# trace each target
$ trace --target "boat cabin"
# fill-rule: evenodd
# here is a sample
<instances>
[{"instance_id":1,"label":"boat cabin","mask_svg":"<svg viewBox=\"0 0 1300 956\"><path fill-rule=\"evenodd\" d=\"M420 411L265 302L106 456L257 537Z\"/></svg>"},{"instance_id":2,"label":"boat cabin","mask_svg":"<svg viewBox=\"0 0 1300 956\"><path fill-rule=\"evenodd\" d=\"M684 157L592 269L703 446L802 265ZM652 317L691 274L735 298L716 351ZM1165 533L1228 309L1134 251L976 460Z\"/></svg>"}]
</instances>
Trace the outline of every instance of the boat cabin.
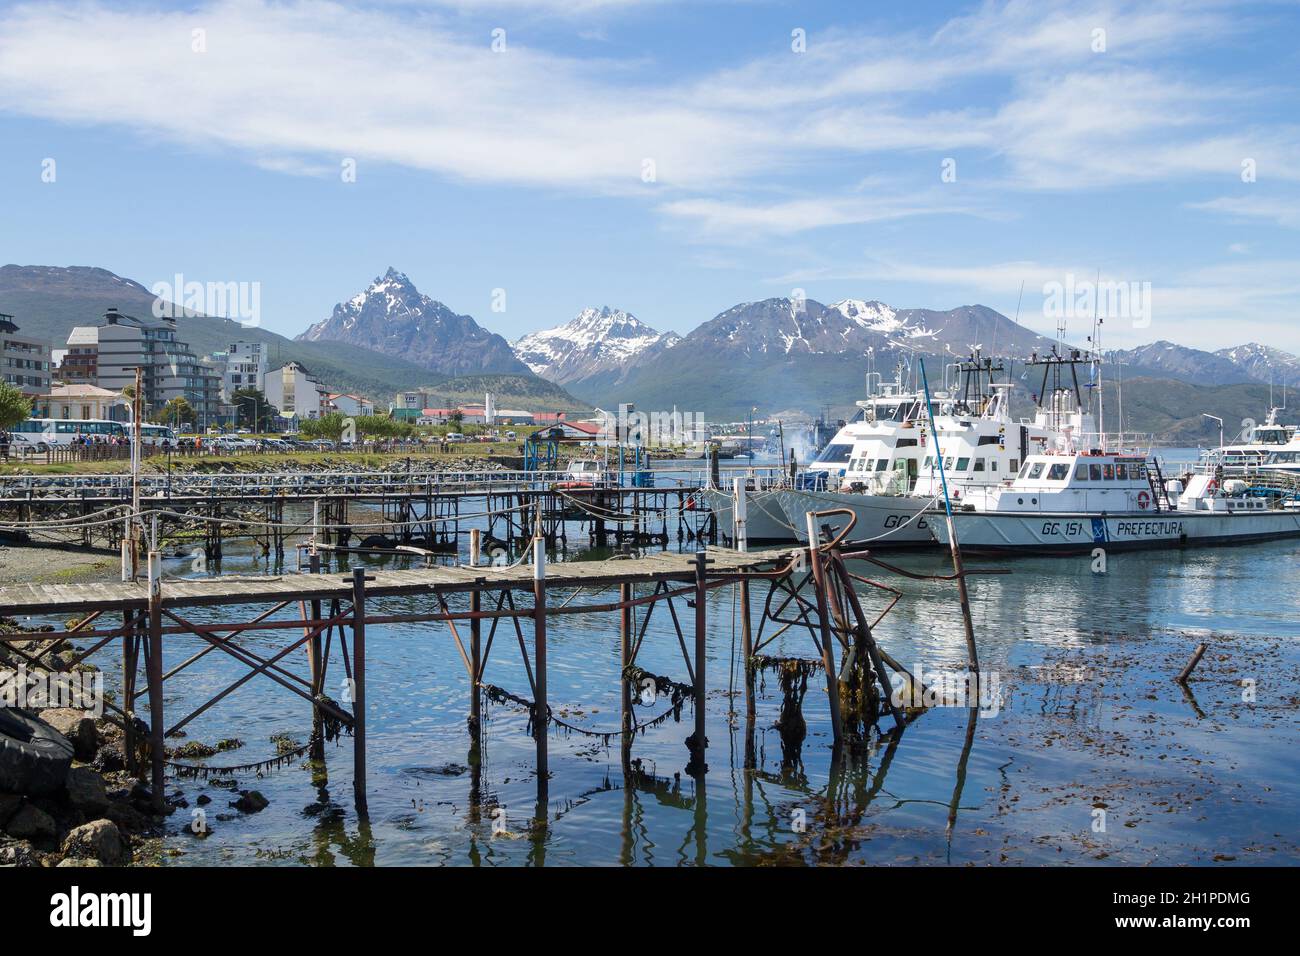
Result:
<instances>
[{"instance_id":1,"label":"boat cabin","mask_svg":"<svg viewBox=\"0 0 1300 956\"><path fill-rule=\"evenodd\" d=\"M1245 481L1220 481L1212 471L1190 475L1186 482L1173 478L1160 488L1147 460L1140 456L1116 454L1079 453L1029 455L1017 475L1000 486L982 491L972 488L962 501L964 510L1011 512L1084 513L1088 514L1147 513L1172 510L1229 512L1267 509L1265 500L1251 497Z\"/></svg>"}]
</instances>

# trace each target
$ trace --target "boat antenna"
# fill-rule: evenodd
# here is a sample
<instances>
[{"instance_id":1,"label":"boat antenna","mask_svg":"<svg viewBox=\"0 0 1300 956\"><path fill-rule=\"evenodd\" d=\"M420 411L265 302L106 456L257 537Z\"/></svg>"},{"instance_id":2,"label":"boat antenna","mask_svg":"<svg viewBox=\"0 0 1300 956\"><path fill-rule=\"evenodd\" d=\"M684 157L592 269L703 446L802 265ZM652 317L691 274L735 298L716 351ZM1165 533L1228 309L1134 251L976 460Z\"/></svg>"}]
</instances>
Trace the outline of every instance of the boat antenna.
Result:
<instances>
[{"instance_id":1,"label":"boat antenna","mask_svg":"<svg viewBox=\"0 0 1300 956\"><path fill-rule=\"evenodd\" d=\"M1100 343L1100 327L1103 321L1099 316L1100 294L1100 271L1098 267L1094 287L1094 314L1092 339L1091 344L1096 356L1094 367L1096 371L1096 386L1093 398L1096 404L1098 426L1101 450L1106 452L1106 438L1104 424L1104 409L1102 365L1100 359L1102 353Z\"/></svg>"}]
</instances>

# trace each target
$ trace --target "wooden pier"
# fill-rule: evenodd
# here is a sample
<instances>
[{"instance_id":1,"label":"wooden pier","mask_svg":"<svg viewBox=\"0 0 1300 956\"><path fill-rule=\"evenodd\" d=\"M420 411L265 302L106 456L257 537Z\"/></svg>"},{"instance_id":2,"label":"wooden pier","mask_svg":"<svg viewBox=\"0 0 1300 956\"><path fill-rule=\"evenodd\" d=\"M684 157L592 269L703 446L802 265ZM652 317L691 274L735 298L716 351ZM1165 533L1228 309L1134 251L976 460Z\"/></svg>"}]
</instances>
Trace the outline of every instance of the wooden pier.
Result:
<instances>
[{"instance_id":1,"label":"wooden pier","mask_svg":"<svg viewBox=\"0 0 1300 956\"><path fill-rule=\"evenodd\" d=\"M863 737L883 714L908 719L893 703L892 681L913 678L880 647L854 583L899 592L848 571L847 560L864 560L895 571L864 552L842 555L835 540L816 547L747 552L711 548L691 554L665 553L596 562L547 562L544 541L536 538L530 564L439 567L394 571L354 568L347 574L321 572L320 556L312 554L309 572L277 576L162 579L158 552L150 552L144 580L107 583L18 585L0 588L0 615L50 617L69 622L54 630L3 635L0 643L32 666L65 672L103 652L120 652L122 685L105 705L105 717L124 729L129 767L150 780L156 810L164 813L166 774L223 769L179 766L168 761L165 741L254 678L263 678L300 697L311 714L310 755L323 760L325 741L347 731L353 737L355 805L364 813L367 805L366 748L367 648L387 639L383 626L418 622L441 623L460 654L471 688L469 709L470 763L477 773L484 696L527 706L536 747L538 827L547 824L548 734L554 726L582 732L553 714L548 702L547 632L571 614L616 614L620 643L621 720L618 729L596 735L620 738L623 767L629 770L634 735L691 705L694 715L686 772L699 776L707 769L705 701L709 686L705 648L710 590L737 585L747 727L746 767L754 766L755 671L774 664L792 675L824 671L835 748ZM164 685L215 651L235 659L247 672L176 719L164 714ZM637 663L653 615L663 604L682 656L684 681L647 673ZM522 656L528 687L514 692L491 684L485 676L498 635ZM817 653L805 659L771 659L763 651L791 627L806 630ZM344 668L342 701L326 695L332 663ZM646 699L662 702L663 714L638 722L633 707ZM755 627L750 588L767 587ZM268 651L266 635L283 634L283 645ZM255 632L262 637L253 648L239 638ZM403 613L392 613L392 598L405 598ZM135 711L147 699L148 725ZM573 591L563 601L551 598L556 591ZM678 613L683 600L694 613Z\"/></svg>"}]
</instances>

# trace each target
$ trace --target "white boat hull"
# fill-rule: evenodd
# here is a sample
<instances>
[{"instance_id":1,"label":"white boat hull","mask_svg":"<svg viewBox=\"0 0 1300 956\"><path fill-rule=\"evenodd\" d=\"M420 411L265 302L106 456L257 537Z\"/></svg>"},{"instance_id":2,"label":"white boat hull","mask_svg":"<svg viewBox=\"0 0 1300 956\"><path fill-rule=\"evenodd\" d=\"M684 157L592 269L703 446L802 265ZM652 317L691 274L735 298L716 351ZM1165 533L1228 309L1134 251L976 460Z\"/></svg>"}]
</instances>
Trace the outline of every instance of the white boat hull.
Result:
<instances>
[{"instance_id":1,"label":"white boat hull","mask_svg":"<svg viewBox=\"0 0 1300 956\"><path fill-rule=\"evenodd\" d=\"M747 492L746 499L746 536L748 542L794 542L796 538L776 497L780 493L775 491ZM718 533L729 538L734 535L734 502L731 494L716 490L706 490L700 493L716 517Z\"/></svg>"},{"instance_id":2,"label":"white boat hull","mask_svg":"<svg viewBox=\"0 0 1300 956\"><path fill-rule=\"evenodd\" d=\"M1219 513L1177 511L1132 513L1098 516L1062 513L1021 514L957 512L954 517L956 531L963 550L998 552L1079 553L1101 548L1108 551L1241 544L1300 535L1300 511L1275 511ZM942 522L930 523L936 541L948 545L947 526Z\"/></svg>"},{"instance_id":3,"label":"white boat hull","mask_svg":"<svg viewBox=\"0 0 1300 956\"><path fill-rule=\"evenodd\" d=\"M775 493L789 525L794 527L801 543L807 541L806 512L844 508L850 510L856 518L847 543L861 544L869 543L876 547L935 547L935 541L930 529L937 515L922 514L932 505L929 499L904 496L880 496L863 494L790 490ZM846 526L848 518L836 515L819 519L819 527L830 527L836 534Z\"/></svg>"}]
</instances>

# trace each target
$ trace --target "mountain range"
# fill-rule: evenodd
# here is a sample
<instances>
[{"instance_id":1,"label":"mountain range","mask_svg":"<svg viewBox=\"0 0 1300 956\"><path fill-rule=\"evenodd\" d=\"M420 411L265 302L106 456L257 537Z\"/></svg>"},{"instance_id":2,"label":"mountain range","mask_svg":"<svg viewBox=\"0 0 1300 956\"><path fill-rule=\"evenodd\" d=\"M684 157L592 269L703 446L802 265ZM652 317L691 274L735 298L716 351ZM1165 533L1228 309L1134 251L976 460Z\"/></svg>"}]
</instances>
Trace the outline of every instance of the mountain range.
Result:
<instances>
[{"instance_id":1,"label":"mountain range","mask_svg":"<svg viewBox=\"0 0 1300 956\"><path fill-rule=\"evenodd\" d=\"M987 306L967 305L945 311L895 307L874 299L846 299L826 305L806 298L772 298L736 304L685 333L658 330L625 310L606 305L581 310L573 319L511 342L418 290L407 275L392 267L293 340L228 320L187 313L178 318L178 333L201 354L242 338L273 343L273 360L299 360L330 385L384 399L399 390L425 388L450 401L492 387L500 404L514 400L523 407L577 409L632 403L641 409L698 411L715 420L733 420L782 409L847 413L865 388L865 375L871 368L889 380L897 363L924 357L932 385L943 379L944 366L973 350L1018 361L1054 343ZM1199 416L1205 411L1235 422L1239 413L1261 419L1282 388L1300 388L1300 357L1253 342L1213 352L1163 341L1108 353L1108 380L1124 380L1125 427L1141 431L1165 431L1206 438L1213 427ZM0 266L0 312L14 312L24 330L62 343L73 324L94 324L110 304L132 314L147 315L156 298L140 284L102 269Z\"/></svg>"}]
</instances>

